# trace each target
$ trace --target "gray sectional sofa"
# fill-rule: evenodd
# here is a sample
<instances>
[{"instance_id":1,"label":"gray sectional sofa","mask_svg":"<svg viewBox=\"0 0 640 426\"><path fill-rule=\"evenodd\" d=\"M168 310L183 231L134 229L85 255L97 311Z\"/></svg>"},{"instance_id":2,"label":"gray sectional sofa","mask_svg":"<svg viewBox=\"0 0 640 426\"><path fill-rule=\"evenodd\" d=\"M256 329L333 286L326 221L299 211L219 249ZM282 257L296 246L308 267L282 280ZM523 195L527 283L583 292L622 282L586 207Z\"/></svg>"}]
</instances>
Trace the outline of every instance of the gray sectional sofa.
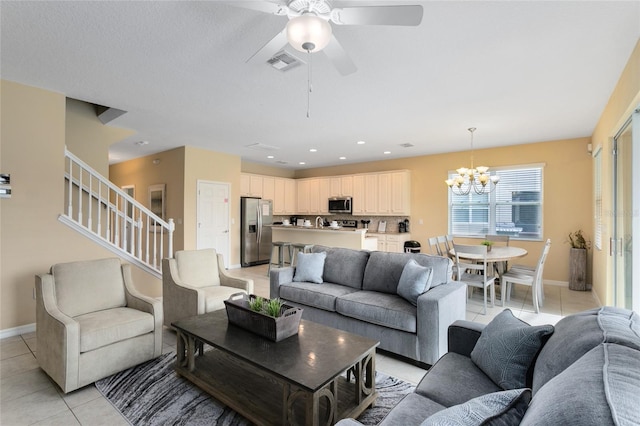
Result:
<instances>
[{"instance_id":1,"label":"gray sectional sofa","mask_svg":"<svg viewBox=\"0 0 640 426\"><path fill-rule=\"evenodd\" d=\"M455 322L449 329L449 351L426 374L415 390L390 411L379 425L384 425L495 424L536 426L557 425L595 426L610 425L640 425L640 316L632 311L604 306L569 316L559 321L551 335L543 328L534 329L539 338L529 338L512 345L509 354L491 343L491 339L513 344L526 333L526 323L516 324L521 329L515 334L510 334L507 326L493 323L498 319L506 319L513 325L514 321L509 310L502 311L488 326L466 321ZM529 356L520 366L524 383L510 386L528 388L505 390L508 386L497 384L500 380L510 376L519 351L526 346L530 347ZM493 372L482 363L492 356L498 369ZM356 426L361 424L354 419L344 419L337 424L343 426ZM488 353L478 351L478 347L488 344L491 349Z\"/></svg>"},{"instance_id":2,"label":"gray sectional sofa","mask_svg":"<svg viewBox=\"0 0 640 426\"><path fill-rule=\"evenodd\" d=\"M304 308L302 318L381 341L380 348L425 364L433 365L447 350L447 329L454 321L464 319L466 307L466 285L452 280L452 262L448 258L415 253L393 253L315 246L312 251L316 253L326 253L321 283L307 282L294 282L295 267L273 268L270 275L270 297L283 299L292 304ZM420 265L431 268L429 289L418 297L415 305L397 293L399 280L409 259L413 259Z\"/></svg>"}]
</instances>

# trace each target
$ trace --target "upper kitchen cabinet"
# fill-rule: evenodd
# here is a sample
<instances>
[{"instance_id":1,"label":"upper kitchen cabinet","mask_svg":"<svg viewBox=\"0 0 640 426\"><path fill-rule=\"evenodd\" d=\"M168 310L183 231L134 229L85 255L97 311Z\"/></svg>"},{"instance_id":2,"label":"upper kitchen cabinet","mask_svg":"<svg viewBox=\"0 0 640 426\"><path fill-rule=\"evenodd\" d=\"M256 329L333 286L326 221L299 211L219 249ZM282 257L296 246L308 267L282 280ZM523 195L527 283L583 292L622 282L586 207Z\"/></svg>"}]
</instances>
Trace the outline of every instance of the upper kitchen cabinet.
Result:
<instances>
[{"instance_id":1,"label":"upper kitchen cabinet","mask_svg":"<svg viewBox=\"0 0 640 426\"><path fill-rule=\"evenodd\" d=\"M334 197L353 196L354 194L353 182L354 176L336 176L334 177L330 177L330 189L329 196Z\"/></svg>"},{"instance_id":2,"label":"upper kitchen cabinet","mask_svg":"<svg viewBox=\"0 0 640 426\"><path fill-rule=\"evenodd\" d=\"M259 175L245 174L241 174L241 179L240 190L241 196L262 197L263 195L263 177Z\"/></svg>"},{"instance_id":3,"label":"upper kitchen cabinet","mask_svg":"<svg viewBox=\"0 0 640 426\"><path fill-rule=\"evenodd\" d=\"M301 214L328 214L328 201L330 190L330 178L310 178L308 179L301 179L297 180L297 209L296 213Z\"/></svg>"},{"instance_id":4,"label":"upper kitchen cabinet","mask_svg":"<svg viewBox=\"0 0 640 426\"><path fill-rule=\"evenodd\" d=\"M301 214L306 214L310 213L310 202L309 204L310 196L310 179L301 179L296 181L297 191L297 200L296 213Z\"/></svg>"},{"instance_id":5,"label":"upper kitchen cabinet","mask_svg":"<svg viewBox=\"0 0 640 426\"><path fill-rule=\"evenodd\" d=\"M259 197L273 201L273 210L274 214L288 215L296 213L296 181L291 179L242 173L241 178L240 191L242 196L246 196Z\"/></svg>"},{"instance_id":6,"label":"upper kitchen cabinet","mask_svg":"<svg viewBox=\"0 0 640 426\"><path fill-rule=\"evenodd\" d=\"M410 215L410 171L394 171L392 172L386 172L357 175L353 175L353 215L398 216L406 216Z\"/></svg>"}]
</instances>

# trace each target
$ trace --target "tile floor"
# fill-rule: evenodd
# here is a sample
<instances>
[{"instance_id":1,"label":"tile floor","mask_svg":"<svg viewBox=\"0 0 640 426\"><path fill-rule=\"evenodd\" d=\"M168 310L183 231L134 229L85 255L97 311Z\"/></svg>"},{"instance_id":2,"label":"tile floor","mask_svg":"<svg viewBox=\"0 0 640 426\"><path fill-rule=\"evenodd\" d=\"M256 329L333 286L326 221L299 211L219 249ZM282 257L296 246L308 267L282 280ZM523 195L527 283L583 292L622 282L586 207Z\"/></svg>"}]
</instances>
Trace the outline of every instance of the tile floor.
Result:
<instances>
[{"instance_id":1,"label":"tile floor","mask_svg":"<svg viewBox=\"0 0 640 426\"><path fill-rule=\"evenodd\" d=\"M35 332L0 340L0 425L7 426L30 425L110 425L124 425L128 424L92 384L66 395L39 369L35 356L37 345ZM527 287L515 286L514 293L508 306L515 315L532 324L554 324L564 316L598 306L591 293L571 291L565 287L545 286L545 302L540 314L535 314ZM377 358L377 370L416 384L425 373L423 369L384 354L379 354ZM255 284L254 293L266 297L270 296L266 265L256 267L230 270L231 275L252 278ZM487 323L504 308L500 305L488 309L487 315L482 315L482 294L477 290L468 302L466 320ZM175 333L165 328L164 333L164 352L175 351Z\"/></svg>"}]
</instances>

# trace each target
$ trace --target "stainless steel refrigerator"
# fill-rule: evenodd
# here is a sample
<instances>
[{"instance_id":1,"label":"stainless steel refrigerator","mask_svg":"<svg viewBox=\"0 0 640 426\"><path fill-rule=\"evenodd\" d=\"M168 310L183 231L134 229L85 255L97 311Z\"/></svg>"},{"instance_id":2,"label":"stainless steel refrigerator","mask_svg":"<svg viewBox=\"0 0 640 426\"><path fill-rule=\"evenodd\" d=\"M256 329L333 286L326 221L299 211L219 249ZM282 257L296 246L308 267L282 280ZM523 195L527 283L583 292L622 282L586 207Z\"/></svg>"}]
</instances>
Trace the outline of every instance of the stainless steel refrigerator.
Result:
<instances>
[{"instance_id":1,"label":"stainless steel refrigerator","mask_svg":"<svg viewBox=\"0 0 640 426\"><path fill-rule=\"evenodd\" d=\"M271 227L273 219L272 216L272 201L258 198L245 197L241 197L241 264L243 267L269 263L271 254L272 232Z\"/></svg>"}]
</instances>

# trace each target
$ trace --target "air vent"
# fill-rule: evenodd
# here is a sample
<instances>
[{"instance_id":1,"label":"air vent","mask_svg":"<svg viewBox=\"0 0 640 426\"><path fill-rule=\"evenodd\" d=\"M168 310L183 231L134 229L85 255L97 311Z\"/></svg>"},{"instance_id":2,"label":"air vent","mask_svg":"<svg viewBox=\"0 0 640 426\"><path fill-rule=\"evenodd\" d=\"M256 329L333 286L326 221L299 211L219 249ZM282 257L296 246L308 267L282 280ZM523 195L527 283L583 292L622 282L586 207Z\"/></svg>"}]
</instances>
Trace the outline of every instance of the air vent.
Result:
<instances>
[{"instance_id":1,"label":"air vent","mask_svg":"<svg viewBox=\"0 0 640 426\"><path fill-rule=\"evenodd\" d=\"M282 50L275 55L267 61L272 67L280 71L284 72L289 70L303 63L302 61L292 54L285 50Z\"/></svg>"},{"instance_id":2,"label":"air vent","mask_svg":"<svg viewBox=\"0 0 640 426\"><path fill-rule=\"evenodd\" d=\"M402 144L398 145L402 147L404 148L407 148L414 147L414 145L410 143L404 143Z\"/></svg>"},{"instance_id":3,"label":"air vent","mask_svg":"<svg viewBox=\"0 0 640 426\"><path fill-rule=\"evenodd\" d=\"M275 151L281 149L278 147L269 145L261 143L256 143L248 145L244 147L251 149L263 151Z\"/></svg>"},{"instance_id":4,"label":"air vent","mask_svg":"<svg viewBox=\"0 0 640 426\"><path fill-rule=\"evenodd\" d=\"M275 162L278 164L288 164L286 161L278 160Z\"/></svg>"}]
</instances>

